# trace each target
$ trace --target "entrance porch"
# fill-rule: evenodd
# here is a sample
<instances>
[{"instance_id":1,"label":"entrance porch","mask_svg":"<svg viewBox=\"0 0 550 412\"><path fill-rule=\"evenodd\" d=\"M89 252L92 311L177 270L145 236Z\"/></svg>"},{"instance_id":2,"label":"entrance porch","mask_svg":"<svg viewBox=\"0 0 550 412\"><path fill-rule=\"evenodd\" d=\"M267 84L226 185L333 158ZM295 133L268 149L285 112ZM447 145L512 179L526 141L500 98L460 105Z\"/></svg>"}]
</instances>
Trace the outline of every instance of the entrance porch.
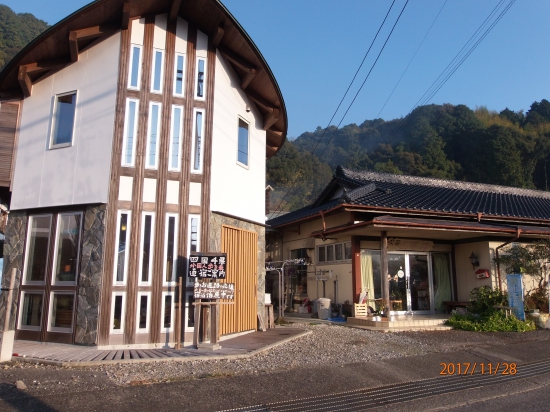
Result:
<instances>
[{"instance_id":1,"label":"entrance porch","mask_svg":"<svg viewBox=\"0 0 550 412\"><path fill-rule=\"evenodd\" d=\"M347 324L351 326L358 326L369 330L385 332L414 331L439 330L449 330L453 328L444 324L451 315L435 314L430 315L394 315L387 317L376 316L368 315L363 317L357 316L347 318Z\"/></svg>"}]
</instances>

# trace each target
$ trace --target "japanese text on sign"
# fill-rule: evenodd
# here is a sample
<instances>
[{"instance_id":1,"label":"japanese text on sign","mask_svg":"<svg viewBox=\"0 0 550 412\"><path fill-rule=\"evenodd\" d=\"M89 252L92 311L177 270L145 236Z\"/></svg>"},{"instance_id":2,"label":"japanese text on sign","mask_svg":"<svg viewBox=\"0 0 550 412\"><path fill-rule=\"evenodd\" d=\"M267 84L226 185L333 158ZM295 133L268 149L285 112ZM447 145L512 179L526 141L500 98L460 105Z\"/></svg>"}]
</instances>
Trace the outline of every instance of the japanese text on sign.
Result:
<instances>
[{"instance_id":1,"label":"japanese text on sign","mask_svg":"<svg viewBox=\"0 0 550 412\"><path fill-rule=\"evenodd\" d=\"M189 277L198 278L226 279L226 253L208 254L191 254L189 258L189 267L188 273Z\"/></svg>"},{"instance_id":2,"label":"japanese text on sign","mask_svg":"<svg viewBox=\"0 0 550 412\"><path fill-rule=\"evenodd\" d=\"M235 285L232 283L216 283L196 282L194 285L194 299L221 299L234 300L234 295Z\"/></svg>"}]
</instances>

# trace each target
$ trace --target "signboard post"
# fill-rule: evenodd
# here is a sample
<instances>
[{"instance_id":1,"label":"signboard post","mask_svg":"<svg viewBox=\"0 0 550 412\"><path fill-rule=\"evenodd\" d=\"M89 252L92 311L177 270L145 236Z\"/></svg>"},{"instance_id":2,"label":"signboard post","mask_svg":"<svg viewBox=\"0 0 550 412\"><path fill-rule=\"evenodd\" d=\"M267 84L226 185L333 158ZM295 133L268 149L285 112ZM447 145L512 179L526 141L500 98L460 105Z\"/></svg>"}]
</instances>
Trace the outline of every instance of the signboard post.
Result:
<instances>
[{"instance_id":1,"label":"signboard post","mask_svg":"<svg viewBox=\"0 0 550 412\"><path fill-rule=\"evenodd\" d=\"M524 293L523 289L522 276L521 274L507 274L508 292L508 305L513 308L514 315L519 319L523 321L525 320L524 304L523 303Z\"/></svg>"}]
</instances>

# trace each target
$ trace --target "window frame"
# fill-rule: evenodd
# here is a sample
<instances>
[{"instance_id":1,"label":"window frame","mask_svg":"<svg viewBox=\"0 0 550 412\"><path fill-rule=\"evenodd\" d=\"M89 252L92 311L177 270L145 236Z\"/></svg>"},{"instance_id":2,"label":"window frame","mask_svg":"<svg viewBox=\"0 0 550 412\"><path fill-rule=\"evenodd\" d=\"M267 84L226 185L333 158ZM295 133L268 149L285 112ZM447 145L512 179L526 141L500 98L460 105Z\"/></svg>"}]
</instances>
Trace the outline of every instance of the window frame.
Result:
<instances>
[{"instance_id":1,"label":"window frame","mask_svg":"<svg viewBox=\"0 0 550 412\"><path fill-rule=\"evenodd\" d=\"M186 68L186 54L184 53L175 53L174 66L173 92L173 96L178 97L184 97L185 95L185 90ZM183 57L182 83L182 93L177 93L176 88L177 83L176 78L177 80L178 62L178 57Z\"/></svg>"},{"instance_id":2,"label":"window frame","mask_svg":"<svg viewBox=\"0 0 550 412\"><path fill-rule=\"evenodd\" d=\"M150 101L149 106L148 124L147 133L146 151L145 162L145 168L154 170L158 169L159 157L160 135L162 112L162 103L154 101ZM158 114L156 131L155 156L154 164L152 166L150 163L151 150L150 149L151 145L152 127L153 119L152 115L153 111L153 106L158 106Z\"/></svg>"},{"instance_id":3,"label":"window frame","mask_svg":"<svg viewBox=\"0 0 550 412\"><path fill-rule=\"evenodd\" d=\"M169 145L168 170L171 171L180 171L181 169L182 158L183 134L184 112L184 107L180 105L173 104L171 110L170 132ZM179 134L178 153L178 164L176 168L172 167L173 146L174 136L174 128L175 114L178 109L180 110Z\"/></svg>"},{"instance_id":4,"label":"window frame","mask_svg":"<svg viewBox=\"0 0 550 412\"><path fill-rule=\"evenodd\" d=\"M81 246L82 244L82 234L83 212L61 212L57 214L57 219L55 231L54 236L54 250L52 262L52 269L51 284L54 286L75 286L78 282ZM77 250L76 264L77 272L75 275L75 280L71 282L72 281L57 281L56 279L57 275L55 270L57 265L58 256L59 228L61 220L60 217L62 216L66 216L69 215L80 215L79 234L79 240Z\"/></svg>"},{"instance_id":5,"label":"window frame","mask_svg":"<svg viewBox=\"0 0 550 412\"><path fill-rule=\"evenodd\" d=\"M114 257L113 278L113 286L125 286L127 282L128 276L128 270L129 250L131 231L131 210L117 210L117 222L116 226L115 249ZM119 251L120 235L120 229L121 217L123 213L128 215L127 222L125 255L124 260L124 264L123 281L117 281L118 255Z\"/></svg>"},{"instance_id":6,"label":"window frame","mask_svg":"<svg viewBox=\"0 0 550 412\"><path fill-rule=\"evenodd\" d=\"M72 147L74 142L75 128L77 116L78 94L77 90L67 92L54 95L53 109L51 119L51 125L49 142L48 147L49 150L59 149L68 147ZM73 120L71 130L71 137L70 142L54 144L54 137L57 124L57 120L58 98L61 97L69 95L74 95L74 109Z\"/></svg>"},{"instance_id":7,"label":"window frame","mask_svg":"<svg viewBox=\"0 0 550 412\"><path fill-rule=\"evenodd\" d=\"M178 233L179 217L177 213L166 213L165 226L164 240L163 257L163 270L162 274L163 282L163 286L172 286L176 284L177 278L178 251ZM166 279L167 262L168 246L169 221L170 216L175 218L174 227L174 254L172 262L173 263L172 272L172 278L169 282Z\"/></svg>"},{"instance_id":8,"label":"window frame","mask_svg":"<svg viewBox=\"0 0 550 412\"><path fill-rule=\"evenodd\" d=\"M144 211L143 210L141 220L140 242L139 257L138 282L138 286L151 286L152 282L155 242L154 244L155 224L155 212L150 212ZM147 216L151 216L151 230L150 234L149 257L150 262L149 264L148 277L147 275L148 281L142 281L143 259L143 252L145 237L144 238L145 232L145 221Z\"/></svg>"},{"instance_id":9,"label":"window frame","mask_svg":"<svg viewBox=\"0 0 550 412\"><path fill-rule=\"evenodd\" d=\"M38 214L36 215L30 215L28 219L25 244L25 249L24 268L22 278L22 285L45 285L47 278L47 272L50 265L50 255L49 250L51 242L53 214ZM48 241L46 259L44 281L31 281L27 280L28 269L29 265L29 259L30 237L30 230L32 226L32 220L38 217L48 217L50 218L48 230Z\"/></svg>"},{"instance_id":10,"label":"window frame","mask_svg":"<svg viewBox=\"0 0 550 412\"><path fill-rule=\"evenodd\" d=\"M121 165L124 167L135 167L136 149L138 137L138 128L139 106L140 102L139 99L133 98L126 98L126 104L125 115L123 137L122 142ZM130 163L126 162L126 149L128 138L128 124L130 109L130 104L131 102L135 103L136 107L134 118L133 126L134 134L132 142L132 150L131 159Z\"/></svg>"},{"instance_id":11,"label":"window frame","mask_svg":"<svg viewBox=\"0 0 550 412\"><path fill-rule=\"evenodd\" d=\"M350 244L350 251L351 249L351 241L341 241L343 242L338 242L322 245L318 245L314 248L316 253L315 256L316 263L320 265L330 264L334 264L351 263L352 259L352 255L350 258L346 258L346 244ZM341 245L342 257L344 259L336 259L336 245ZM320 256L319 250L324 248L325 254L325 260L321 261ZM332 247L332 251L333 259L331 260L328 259L328 247Z\"/></svg>"},{"instance_id":12,"label":"window frame","mask_svg":"<svg viewBox=\"0 0 550 412\"><path fill-rule=\"evenodd\" d=\"M163 94L164 78L165 54L165 50L156 48L153 48L152 58L151 75L151 87L150 92L156 94ZM159 76L160 76L159 83L159 89L154 89L155 78L156 70L156 56L157 52L161 52L161 64Z\"/></svg>"},{"instance_id":13,"label":"window frame","mask_svg":"<svg viewBox=\"0 0 550 412\"><path fill-rule=\"evenodd\" d=\"M126 291L113 291L111 296L110 325L110 334L124 334L126 309ZM115 302L116 296L122 296L121 309L121 316L120 329L114 329Z\"/></svg>"},{"instance_id":14,"label":"window frame","mask_svg":"<svg viewBox=\"0 0 550 412\"><path fill-rule=\"evenodd\" d=\"M191 160L191 174L203 174L204 165L205 127L204 129L205 119L205 110L200 108L195 108L193 111L193 122L192 137ZM201 112L201 140L199 150L199 169L195 169L195 163L197 138L197 113Z\"/></svg>"},{"instance_id":15,"label":"window frame","mask_svg":"<svg viewBox=\"0 0 550 412\"><path fill-rule=\"evenodd\" d=\"M77 303L76 294L74 291L64 291L56 290L50 292L49 306L48 313L47 322L47 326L46 330L49 332L64 333L72 333L75 325L75 319L74 319L76 303ZM73 295L73 307L71 313L71 324L70 328L55 327L51 325L53 307L54 295Z\"/></svg>"},{"instance_id":16,"label":"window frame","mask_svg":"<svg viewBox=\"0 0 550 412\"><path fill-rule=\"evenodd\" d=\"M238 122L237 149L237 164L242 167L248 170L250 166L250 123L246 120L240 116L238 116ZM239 160L239 154L241 153L240 148L240 132L241 128L240 124L241 120L247 126L246 131L247 129L247 150L246 155L247 159L247 163L244 163Z\"/></svg>"},{"instance_id":17,"label":"window frame","mask_svg":"<svg viewBox=\"0 0 550 412\"><path fill-rule=\"evenodd\" d=\"M136 334L144 334L149 333L150 329L151 317L151 291L140 291L137 293L136 312ZM143 296L147 296L146 322L146 327L141 329L139 325L140 323L141 297Z\"/></svg>"},{"instance_id":18,"label":"window frame","mask_svg":"<svg viewBox=\"0 0 550 412\"><path fill-rule=\"evenodd\" d=\"M23 330L36 331L42 331L42 324L44 307L45 299L45 290L22 290L21 293L20 302L18 305L18 310L17 329ZM42 306L40 316L40 326L32 326L22 325L23 311L24 302L26 294L33 295L42 295Z\"/></svg>"},{"instance_id":19,"label":"window frame","mask_svg":"<svg viewBox=\"0 0 550 412\"><path fill-rule=\"evenodd\" d=\"M189 214L188 219L187 241L187 245L188 257L192 253L191 250L192 219L194 218L198 219L197 230L197 251L195 252L200 252L201 246L200 248L201 236L201 214ZM195 279L188 276L189 275L188 271L189 269L187 264L186 266L186 285L191 287L195 283Z\"/></svg>"},{"instance_id":20,"label":"window frame","mask_svg":"<svg viewBox=\"0 0 550 412\"><path fill-rule=\"evenodd\" d=\"M196 60L195 69L195 76L194 99L200 101L206 100L206 96L207 90L206 91L207 75L207 58L203 57L197 56ZM202 85L203 87L203 97L198 96L199 86L199 81L198 77L199 71L199 63L202 59L204 62L204 72Z\"/></svg>"},{"instance_id":21,"label":"window frame","mask_svg":"<svg viewBox=\"0 0 550 412\"><path fill-rule=\"evenodd\" d=\"M128 76L128 83L127 88L130 90L135 90L139 91L141 84L142 65L143 53L143 46L135 43L131 43L130 48L130 56ZM131 86L132 73L134 68L133 63L133 53L135 47L140 50L138 62L137 73L137 86Z\"/></svg>"},{"instance_id":22,"label":"window frame","mask_svg":"<svg viewBox=\"0 0 550 412\"><path fill-rule=\"evenodd\" d=\"M176 296L174 291L163 291L161 295L161 310L160 329L160 333L170 333L174 331L175 315L175 296ZM170 327L168 328L164 327L165 302L165 296L170 296L172 297L170 313L171 318Z\"/></svg>"}]
</instances>

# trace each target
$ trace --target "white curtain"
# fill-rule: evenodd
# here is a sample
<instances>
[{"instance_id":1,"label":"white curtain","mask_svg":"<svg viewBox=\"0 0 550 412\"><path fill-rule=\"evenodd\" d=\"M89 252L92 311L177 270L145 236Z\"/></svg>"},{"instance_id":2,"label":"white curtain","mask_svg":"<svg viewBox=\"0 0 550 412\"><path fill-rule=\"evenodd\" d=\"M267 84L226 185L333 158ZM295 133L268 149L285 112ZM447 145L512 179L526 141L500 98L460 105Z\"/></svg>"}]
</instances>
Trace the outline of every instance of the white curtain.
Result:
<instances>
[{"instance_id":1,"label":"white curtain","mask_svg":"<svg viewBox=\"0 0 550 412\"><path fill-rule=\"evenodd\" d=\"M359 304L360 302L361 304L366 294L368 294L368 299L374 299L374 285L373 272L372 259L371 252L366 250L361 250L361 292Z\"/></svg>"},{"instance_id":2,"label":"white curtain","mask_svg":"<svg viewBox=\"0 0 550 412\"><path fill-rule=\"evenodd\" d=\"M441 254L432 254L433 261L435 284L436 282L436 288L434 292L434 306L436 310L442 311L446 310L442 302L451 300L451 284L448 255L439 253Z\"/></svg>"}]
</instances>

